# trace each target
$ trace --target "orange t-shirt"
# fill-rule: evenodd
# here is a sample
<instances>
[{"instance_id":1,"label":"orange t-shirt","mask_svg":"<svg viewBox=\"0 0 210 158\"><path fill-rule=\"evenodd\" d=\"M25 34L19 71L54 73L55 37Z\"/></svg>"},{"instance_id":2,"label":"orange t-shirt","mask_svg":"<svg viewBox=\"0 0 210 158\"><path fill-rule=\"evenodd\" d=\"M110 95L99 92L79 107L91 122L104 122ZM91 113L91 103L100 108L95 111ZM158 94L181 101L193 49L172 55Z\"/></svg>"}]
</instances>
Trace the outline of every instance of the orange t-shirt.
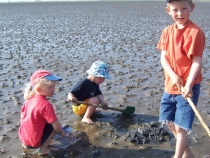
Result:
<instances>
[{"instance_id":1,"label":"orange t-shirt","mask_svg":"<svg viewBox=\"0 0 210 158\"><path fill-rule=\"evenodd\" d=\"M162 51L166 51L166 56L174 72L181 77L185 85L186 82L190 72L193 56L203 57L202 56L205 44L205 38L204 34L199 27L195 25L192 21L189 21L187 25L182 29L177 29L175 24L169 26L163 30L160 40L156 48ZM168 74L165 71L165 91L170 94L180 94L179 89L178 91L177 87L173 87L172 81L171 80ZM194 82L194 84L200 83L202 81L202 77L201 70Z\"/></svg>"}]
</instances>

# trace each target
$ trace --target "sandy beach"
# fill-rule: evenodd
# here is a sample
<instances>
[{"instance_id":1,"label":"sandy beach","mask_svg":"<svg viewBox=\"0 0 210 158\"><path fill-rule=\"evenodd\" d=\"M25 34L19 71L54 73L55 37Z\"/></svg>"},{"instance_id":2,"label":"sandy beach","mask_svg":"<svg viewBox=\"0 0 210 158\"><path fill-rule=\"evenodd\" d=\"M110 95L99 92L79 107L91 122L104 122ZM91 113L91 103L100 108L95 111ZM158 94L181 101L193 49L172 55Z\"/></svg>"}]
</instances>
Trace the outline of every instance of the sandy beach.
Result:
<instances>
[{"instance_id":1,"label":"sandy beach","mask_svg":"<svg viewBox=\"0 0 210 158\"><path fill-rule=\"evenodd\" d=\"M58 156L53 157L94 158L113 158L117 157L122 158L169 158L174 155L175 143L175 139L171 134L168 140L161 142L150 142L139 145L133 144L128 137L129 133L135 132L144 124L158 121L160 99L162 95L164 86L164 80L163 71L160 62L160 53L156 48L157 43L164 28L173 22L171 18L165 12L166 2L58 2L56 3L45 2L41 3L10 3L0 4L0 92L0 157L5 158L19 158L24 157L21 144L18 137L18 131L21 107L23 103L23 87L29 80L32 73L38 69L46 69L64 78L57 86L55 94L50 100L54 106L57 115L62 125L69 125L73 128L75 132L83 132L84 141L73 145L66 151L66 155ZM106 100L110 107L124 109L128 106L132 106L136 108L134 116L126 117L122 116L120 112L100 109L101 113L93 116L93 120L97 123L91 126L81 123L81 117L77 116L72 112L71 103L67 102L67 95L71 88L76 84L78 80L87 76L86 71L95 60L101 60L109 64L111 79L108 79L100 86ZM201 93L198 105L198 109L205 122L210 126L210 63L209 59L210 43L210 2L195 2L196 7L194 11L191 15L191 19L203 30L206 36L206 45L203 57L203 81L201 85ZM210 158L210 139L197 117L196 116L193 125L193 130L189 137L189 143L193 153L196 158Z\"/></svg>"}]
</instances>

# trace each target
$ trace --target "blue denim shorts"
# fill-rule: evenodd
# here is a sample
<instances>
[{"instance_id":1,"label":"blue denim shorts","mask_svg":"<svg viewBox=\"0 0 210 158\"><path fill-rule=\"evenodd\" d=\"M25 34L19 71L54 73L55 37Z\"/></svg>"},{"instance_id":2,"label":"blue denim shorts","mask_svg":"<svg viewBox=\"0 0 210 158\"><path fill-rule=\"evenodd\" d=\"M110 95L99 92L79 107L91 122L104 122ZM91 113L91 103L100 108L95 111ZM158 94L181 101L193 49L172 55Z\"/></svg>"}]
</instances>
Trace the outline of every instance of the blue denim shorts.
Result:
<instances>
[{"instance_id":1,"label":"blue denim shorts","mask_svg":"<svg viewBox=\"0 0 210 158\"><path fill-rule=\"evenodd\" d=\"M162 122L163 122L167 121L172 122L178 126L188 131L191 131L192 129L192 125L195 114L193 110L187 100L186 101L182 95L174 95L164 92L162 98L161 97L160 110L159 121ZM193 93L193 97L191 98L194 104L197 105L199 96L200 94L200 84L195 84L192 89Z\"/></svg>"}]
</instances>

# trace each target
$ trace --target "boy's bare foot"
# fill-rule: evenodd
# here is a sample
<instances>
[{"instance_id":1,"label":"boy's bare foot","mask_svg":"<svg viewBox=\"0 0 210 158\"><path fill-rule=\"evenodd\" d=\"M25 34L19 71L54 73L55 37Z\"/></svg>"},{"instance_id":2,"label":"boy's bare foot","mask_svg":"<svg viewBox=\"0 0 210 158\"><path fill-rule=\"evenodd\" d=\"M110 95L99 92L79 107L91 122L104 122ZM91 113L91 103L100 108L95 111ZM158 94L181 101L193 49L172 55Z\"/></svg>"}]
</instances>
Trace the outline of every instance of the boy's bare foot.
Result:
<instances>
[{"instance_id":1,"label":"boy's bare foot","mask_svg":"<svg viewBox=\"0 0 210 158\"><path fill-rule=\"evenodd\" d=\"M192 152L189 146L188 146L185 151L182 157L183 158L195 158L195 157Z\"/></svg>"},{"instance_id":2,"label":"boy's bare foot","mask_svg":"<svg viewBox=\"0 0 210 158\"><path fill-rule=\"evenodd\" d=\"M187 157L181 157L184 158L196 158L194 157L196 156L192 155Z\"/></svg>"},{"instance_id":3,"label":"boy's bare foot","mask_svg":"<svg viewBox=\"0 0 210 158\"><path fill-rule=\"evenodd\" d=\"M102 111L100 110L95 110L94 113L100 113Z\"/></svg>"},{"instance_id":4,"label":"boy's bare foot","mask_svg":"<svg viewBox=\"0 0 210 158\"><path fill-rule=\"evenodd\" d=\"M89 125L93 125L95 123L89 118L84 118L83 117L82 122L85 123Z\"/></svg>"}]
</instances>

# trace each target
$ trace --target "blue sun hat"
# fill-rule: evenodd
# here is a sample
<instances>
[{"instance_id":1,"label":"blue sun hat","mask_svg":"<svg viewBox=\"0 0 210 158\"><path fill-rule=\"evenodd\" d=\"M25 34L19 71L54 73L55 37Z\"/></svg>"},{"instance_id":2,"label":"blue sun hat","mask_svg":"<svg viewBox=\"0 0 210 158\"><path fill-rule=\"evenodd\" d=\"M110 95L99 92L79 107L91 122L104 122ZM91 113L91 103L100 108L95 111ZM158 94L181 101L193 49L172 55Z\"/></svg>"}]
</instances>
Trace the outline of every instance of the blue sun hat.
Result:
<instances>
[{"instance_id":1,"label":"blue sun hat","mask_svg":"<svg viewBox=\"0 0 210 158\"><path fill-rule=\"evenodd\" d=\"M107 64L101 61L97 61L92 64L90 69L86 71L88 74L96 77L100 77L108 79L110 79L109 72L109 68Z\"/></svg>"}]
</instances>

